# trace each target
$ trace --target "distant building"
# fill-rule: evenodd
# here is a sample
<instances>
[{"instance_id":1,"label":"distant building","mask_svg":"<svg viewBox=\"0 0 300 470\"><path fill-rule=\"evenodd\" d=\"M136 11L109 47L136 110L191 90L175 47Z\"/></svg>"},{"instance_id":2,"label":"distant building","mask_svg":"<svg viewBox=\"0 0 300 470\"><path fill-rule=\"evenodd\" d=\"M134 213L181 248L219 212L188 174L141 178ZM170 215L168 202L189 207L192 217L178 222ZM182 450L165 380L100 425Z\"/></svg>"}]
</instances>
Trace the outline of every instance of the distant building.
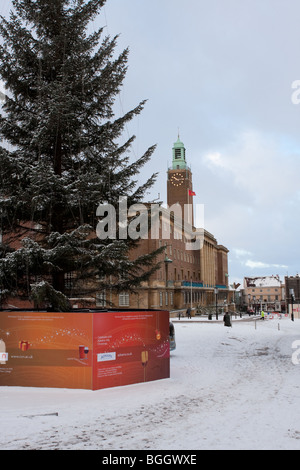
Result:
<instances>
[{"instance_id":1,"label":"distant building","mask_svg":"<svg viewBox=\"0 0 300 470\"><path fill-rule=\"evenodd\" d=\"M284 285L281 281L279 275L271 275L273 276L244 277L243 303L249 308L247 309L257 312L262 310L267 311L282 311L285 307L285 292Z\"/></svg>"},{"instance_id":2,"label":"distant building","mask_svg":"<svg viewBox=\"0 0 300 470\"><path fill-rule=\"evenodd\" d=\"M286 297L287 309L290 314L292 313L292 304L293 306L293 310L294 318L300 318L300 278L298 274L295 276L286 276L285 279L285 287Z\"/></svg>"}]
</instances>

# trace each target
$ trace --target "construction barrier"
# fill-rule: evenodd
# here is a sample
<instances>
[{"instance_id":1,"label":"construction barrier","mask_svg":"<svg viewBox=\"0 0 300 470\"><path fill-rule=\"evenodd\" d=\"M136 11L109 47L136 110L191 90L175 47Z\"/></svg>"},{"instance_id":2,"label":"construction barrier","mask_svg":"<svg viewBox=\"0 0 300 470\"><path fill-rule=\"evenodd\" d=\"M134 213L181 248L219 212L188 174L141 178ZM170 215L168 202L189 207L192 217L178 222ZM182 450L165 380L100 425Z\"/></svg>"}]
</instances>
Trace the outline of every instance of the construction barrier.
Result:
<instances>
[{"instance_id":1,"label":"construction barrier","mask_svg":"<svg viewBox=\"0 0 300 470\"><path fill-rule=\"evenodd\" d=\"M0 386L54 387L59 388L90 389L94 390L162 379L170 377L169 311L118 311L77 311L63 313L28 311L0 311Z\"/></svg>"}]
</instances>

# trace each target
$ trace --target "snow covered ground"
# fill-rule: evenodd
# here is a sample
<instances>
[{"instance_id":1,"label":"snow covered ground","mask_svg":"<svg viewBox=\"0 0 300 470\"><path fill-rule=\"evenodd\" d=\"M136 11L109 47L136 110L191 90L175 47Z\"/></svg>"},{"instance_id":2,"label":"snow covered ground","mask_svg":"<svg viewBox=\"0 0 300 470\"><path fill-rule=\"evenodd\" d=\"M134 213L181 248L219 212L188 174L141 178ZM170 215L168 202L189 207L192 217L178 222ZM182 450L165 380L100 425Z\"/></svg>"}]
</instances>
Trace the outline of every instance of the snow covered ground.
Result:
<instances>
[{"instance_id":1,"label":"snow covered ground","mask_svg":"<svg viewBox=\"0 0 300 470\"><path fill-rule=\"evenodd\" d=\"M300 320L277 320L258 321L256 330L253 321L235 321L232 328L225 328L222 323L186 322L175 322L177 348L171 355L171 379L119 388L95 391L0 387L1 450L44 449L148 450L254 449L300 449L300 365L296 364L300 356Z\"/></svg>"}]
</instances>

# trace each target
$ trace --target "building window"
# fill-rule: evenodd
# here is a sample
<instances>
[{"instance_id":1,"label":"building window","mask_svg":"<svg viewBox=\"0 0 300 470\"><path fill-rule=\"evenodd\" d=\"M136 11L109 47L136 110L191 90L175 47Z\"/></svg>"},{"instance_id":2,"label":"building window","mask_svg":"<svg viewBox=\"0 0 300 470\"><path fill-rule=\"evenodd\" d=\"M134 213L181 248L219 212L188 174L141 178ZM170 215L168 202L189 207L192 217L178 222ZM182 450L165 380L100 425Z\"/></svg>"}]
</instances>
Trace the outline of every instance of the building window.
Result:
<instances>
[{"instance_id":1,"label":"building window","mask_svg":"<svg viewBox=\"0 0 300 470\"><path fill-rule=\"evenodd\" d=\"M68 272L67 274L66 272L64 276L65 280L65 287L67 290L71 290L73 287L75 277L74 272Z\"/></svg>"},{"instance_id":2,"label":"building window","mask_svg":"<svg viewBox=\"0 0 300 470\"><path fill-rule=\"evenodd\" d=\"M165 304L167 307L168 303L168 293L166 290L165 295Z\"/></svg>"},{"instance_id":3,"label":"building window","mask_svg":"<svg viewBox=\"0 0 300 470\"><path fill-rule=\"evenodd\" d=\"M102 291L96 295L96 303L97 307L106 307L106 291Z\"/></svg>"},{"instance_id":4,"label":"building window","mask_svg":"<svg viewBox=\"0 0 300 470\"><path fill-rule=\"evenodd\" d=\"M161 291L159 294L160 307L162 307L163 303L163 294Z\"/></svg>"},{"instance_id":5,"label":"building window","mask_svg":"<svg viewBox=\"0 0 300 470\"><path fill-rule=\"evenodd\" d=\"M128 307L129 305L129 293L127 292L123 292L119 294L119 306L122 307Z\"/></svg>"},{"instance_id":6,"label":"building window","mask_svg":"<svg viewBox=\"0 0 300 470\"><path fill-rule=\"evenodd\" d=\"M173 306L173 291L171 291L170 294L170 305Z\"/></svg>"},{"instance_id":7,"label":"building window","mask_svg":"<svg viewBox=\"0 0 300 470\"><path fill-rule=\"evenodd\" d=\"M181 149L175 149L175 159L180 159L181 157Z\"/></svg>"}]
</instances>

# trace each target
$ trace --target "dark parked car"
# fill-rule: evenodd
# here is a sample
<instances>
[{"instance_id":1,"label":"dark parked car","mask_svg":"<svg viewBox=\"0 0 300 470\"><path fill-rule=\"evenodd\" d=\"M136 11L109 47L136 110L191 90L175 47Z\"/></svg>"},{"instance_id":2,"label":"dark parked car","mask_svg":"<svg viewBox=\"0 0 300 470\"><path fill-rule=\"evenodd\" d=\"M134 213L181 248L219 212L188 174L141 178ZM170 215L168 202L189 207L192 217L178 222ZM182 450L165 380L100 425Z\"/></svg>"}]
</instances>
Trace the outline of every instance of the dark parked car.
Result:
<instances>
[{"instance_id":1,"label":"dark parked car","mask_svg":"<svg viewBox=\"0 0 300 470\"><path fill-rule=\"evenodd\" d=\"M170 351L174 350L176 349L175 332L174 324L170 321L169 326L169 333L170 347Z\"/></svg>"}]
</instances>

